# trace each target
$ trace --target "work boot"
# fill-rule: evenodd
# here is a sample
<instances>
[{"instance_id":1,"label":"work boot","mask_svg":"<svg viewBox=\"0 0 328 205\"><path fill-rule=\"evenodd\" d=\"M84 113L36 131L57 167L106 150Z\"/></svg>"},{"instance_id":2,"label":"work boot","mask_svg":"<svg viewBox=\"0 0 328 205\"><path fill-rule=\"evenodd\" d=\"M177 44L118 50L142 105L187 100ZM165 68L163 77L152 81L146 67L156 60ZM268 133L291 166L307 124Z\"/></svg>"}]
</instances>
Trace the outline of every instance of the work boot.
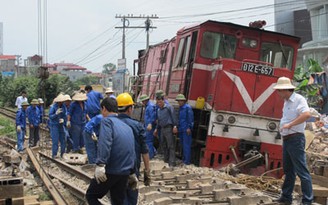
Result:
<instances>
[{"instance_id":1,"label":"work boot","mask_svg":"<svg viewBox=\"0 0 328 205\"><path fill-rule=\"evenodd\" d=\"M292 203L293 202L289 201L286 199L282 197L277 198L279 199L274 199L273 202L278 203L284 205L291 205Z\"/></svg>"}]
</instances>

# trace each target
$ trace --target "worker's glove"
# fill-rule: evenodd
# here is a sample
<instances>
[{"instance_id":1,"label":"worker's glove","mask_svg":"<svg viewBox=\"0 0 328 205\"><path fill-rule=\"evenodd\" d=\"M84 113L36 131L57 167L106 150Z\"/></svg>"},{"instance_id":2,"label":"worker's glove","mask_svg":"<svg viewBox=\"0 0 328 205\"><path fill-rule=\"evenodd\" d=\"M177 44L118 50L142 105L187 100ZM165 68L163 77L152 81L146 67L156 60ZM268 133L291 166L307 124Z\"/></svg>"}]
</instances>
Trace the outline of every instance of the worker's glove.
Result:
<instances>
[{"instance_id":1,"label":"worker's glove","mask_svg":"<svg viewBox=\"0 0 328 205\"><path fill-rule=\"evenodd\" d=\"M107 178L105 170L105 165L97 165L95 171L95 178L98 184L102 183L100 182L104 182L108 179Z\"/></svg>"},{"instance_id":2,"label":"worker's glove","mask_svg":"<svg viewBox=\"0 0 328 205\"><path fill-rule=\"evenodd\" d=\"M58 115L63 112L62 109L63 108L58 108L56 112L56 115Z\"/></svg>"},{"instance_id":3,"label":"worker's glove","mask_svg":"<svg viewBox=\"0 0 328 205\"><path fill-rule=\"evenodd\" d=\"M97 137L95 132L94 131L91 135L91 137L93 141L97 141Z\"/></svg>"},{"instance_id":4,"label":"worker's glove","mask_svg":"<svg viewBox=\"0 0 328 205\"><path fill-rule=\"evenodd\" d=\"M129 174L128 181L128 187L132 190L136 190L137 188L138 183L138 179L136 175L137 174L131 174L130 176Z\"/></svg>"},{"instance_id":5,"label":"worker's glove","mask_svg":"<svg viewBox=\"0 0 328 205\"><path fill-rule=\"evenodd\" d=\"M71 126L71 122L69 121L68 120L66 124L67 128L70 128Z\"/></svg>"},{"instance_id":6,"label":"worker's glove","mask_svg":"<svg viewBox=\"0 0 328 205\"><path fill-rule=\"evenodd\" d=\"M21 126L19 124L17 127L17 132L21 132Z\"/></svg>"},{"instance_id":7,"label":"worker's glove","mask_svg":"<svg viewBox=\"0 0 328 205\"><path fill-rule=\"evenodd\" d=\"M59 121L60 124L64 123L64 119L62 118L60 118Z\"/></svg>"},{"instance_id":8,"label":"worker's glove","mask_svg":"<svg viewBox=\"0 0 328 205\"><path fill-rule=\"evenodd\" d=\"M151 181L150 174L150 170L148 170L144 169L144 185L146 186L150 186Z\"/></svg>"},{"instance_id":9,"label":"worker's glove","mask_svg":"<svg viewBox=\"0 0 328 205\"><path fill-rule=\"evenodd\" d=\"M26 134L24 137L24 140L28 140L29 138L28 134L27 136Z\"/></svg>"},{"instance_id":10,"label":"worker's glove","mask_svg":"<svg viewBox=\"0 0 328 205\"><path fill-rule=\"evenodd\" d=\"M152 130L152 124L150 122L147 126L147 130L149 131Z\"/></svg>"}]
</instances>

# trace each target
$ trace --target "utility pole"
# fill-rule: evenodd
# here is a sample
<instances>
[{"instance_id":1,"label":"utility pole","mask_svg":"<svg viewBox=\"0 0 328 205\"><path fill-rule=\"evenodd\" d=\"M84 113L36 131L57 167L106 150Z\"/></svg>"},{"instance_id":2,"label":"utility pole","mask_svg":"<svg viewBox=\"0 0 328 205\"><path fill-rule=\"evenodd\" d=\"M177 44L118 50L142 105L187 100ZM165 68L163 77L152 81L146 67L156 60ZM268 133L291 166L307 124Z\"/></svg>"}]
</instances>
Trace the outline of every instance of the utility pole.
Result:
<instances>
[{"instance_id":1,"label":"utility pole","mask_svg":"<svg viewBox=\"0 0 328 205\"><path fill-rule=\"evenodd\" d=\"M122 59L125 59L125 30L129 28L139 28L146 29L147 34L146 43L146 47L148 50L149 44L149 29L153 29L158 27L154 27L153 28L151 19L156 19L160 18L155 14L155 15L148 16L143 15L135 16L132 14L128 14L127 16L125 15L116 15L115 18L121 18L123 23L123 26L121 27L114 27L116 28L123 29L122 44ZM145 24L145 26L130 26L129 24L129 20L127 19L146 19ZM127 25L126 23L127 21Z\"/></svg>"}]
</instances>

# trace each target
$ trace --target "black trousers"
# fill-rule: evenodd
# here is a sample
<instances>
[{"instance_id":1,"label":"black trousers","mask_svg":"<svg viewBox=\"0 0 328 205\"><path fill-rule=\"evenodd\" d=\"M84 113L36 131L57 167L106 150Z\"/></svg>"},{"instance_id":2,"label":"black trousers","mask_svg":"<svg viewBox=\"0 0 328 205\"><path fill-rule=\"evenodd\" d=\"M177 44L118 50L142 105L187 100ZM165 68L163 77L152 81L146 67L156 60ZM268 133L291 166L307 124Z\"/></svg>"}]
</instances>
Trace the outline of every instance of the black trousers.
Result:
<instances>
[{"instance_id":1,"label":"black trousers","mask_svg":"<svg viewBox=\"0 0 328 205\"><path fill-rule=\"evenodd\" d=\"M39 126L34 126L32 129L30 126L29 131L29 146L32 147L36 146L38 141L39 141Z\"/></svg>"},{"instance_id":2,"label":"black trousers","mask_svg":"<svg viewBox=\"0 0 328 205\"><path fill-rule=\"evenodd\" d=\"M101 204L98 199L100 199L107 194L108 191L110 191L111 203L114 205L122 205L124 200L127 188L128 175L116 175L106 174L107 177L107 181L102 183L98 184L95 178L92 179L86 193L86 198L89 204L92 205L101 205Z\"/></svg>"}]
</instances>

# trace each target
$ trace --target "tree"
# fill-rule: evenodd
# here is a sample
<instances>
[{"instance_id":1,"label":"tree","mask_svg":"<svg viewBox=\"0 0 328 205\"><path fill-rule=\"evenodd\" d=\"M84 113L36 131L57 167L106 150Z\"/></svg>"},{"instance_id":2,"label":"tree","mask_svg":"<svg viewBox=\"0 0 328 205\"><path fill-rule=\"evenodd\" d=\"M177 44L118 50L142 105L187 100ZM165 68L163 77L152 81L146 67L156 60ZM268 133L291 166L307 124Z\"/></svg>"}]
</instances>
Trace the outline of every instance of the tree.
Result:
<instances>
[{"instance_id":1,"label":"tree","mask_svg":"<svg viewBox=\"0 0 328 205\"><path fill-rule=\"evenodd\" d=\"M309 106L317 108L321 107L322 100L322 96L320 94L320 90L323 86L315 82L309 84L310 80L312 77L312 75L315 75L323 71L322 67L320 66L318 62L312 59L309 59L307 63L307 68L300 66L295 69L293 80L298 83L298 84L295 90L298 93L302 95L307 99Z\"/></svg>"},{"instance_id":2,"label":"tree","mask_svg":"<svg viewBox=\"0 0 328 205\"><path fill-rule=\"evenodd\" d=\"M109 63L104 65L103 64L103 68L102 73L105 74L112 74L116 69L116 65L112 63Z\"/></svg>"},{"instance_id":3,"label":"tree","mask_svg":"<svg viewBox=\"0 0 328 205\"><path fill-rule=\"evenodd\" d=\"M74 84L78 86L82 85L86 85L99 84L99 79L95 76L86 76L84 77L79 79L74 82Z\"/></svg>"}]
</instances>

